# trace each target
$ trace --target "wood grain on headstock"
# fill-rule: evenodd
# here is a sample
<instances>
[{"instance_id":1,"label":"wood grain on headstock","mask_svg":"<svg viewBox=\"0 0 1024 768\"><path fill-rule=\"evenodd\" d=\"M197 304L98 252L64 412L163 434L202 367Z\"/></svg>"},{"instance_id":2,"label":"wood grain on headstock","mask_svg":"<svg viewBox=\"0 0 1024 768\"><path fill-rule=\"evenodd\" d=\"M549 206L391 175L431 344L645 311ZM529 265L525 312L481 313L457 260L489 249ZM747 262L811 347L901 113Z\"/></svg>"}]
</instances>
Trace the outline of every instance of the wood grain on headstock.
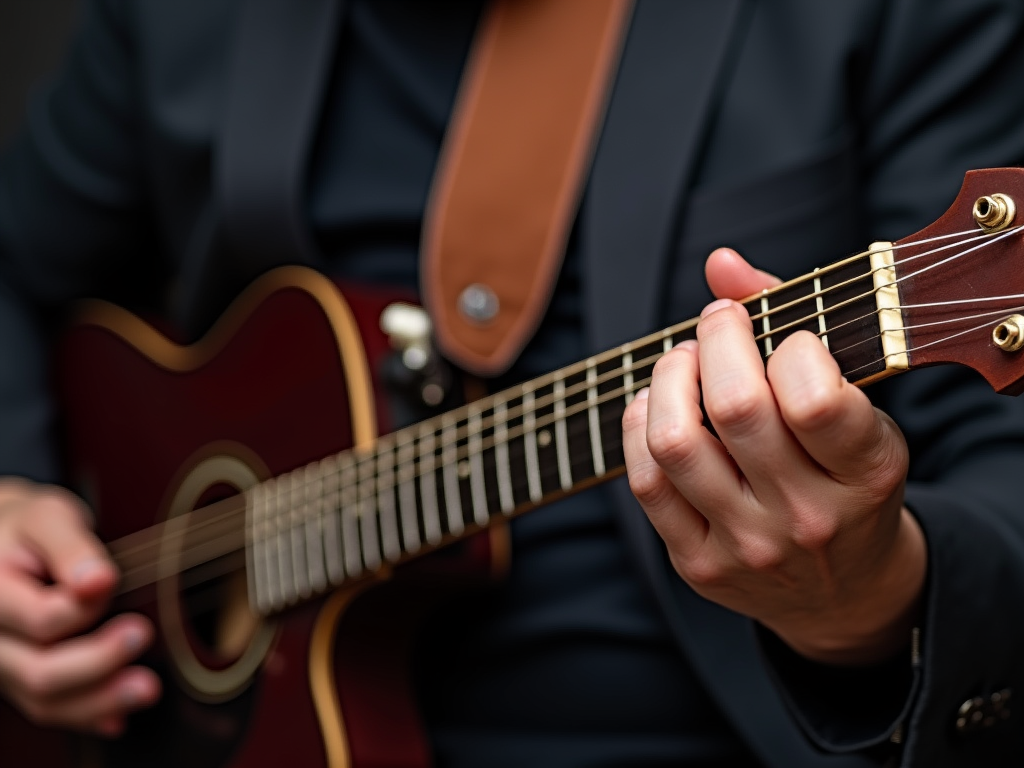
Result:
<instances>
[{"instance_id":1,"label":"wood grain on headstock","mask_svg":"<svg viewBox=\"0 0 1024 768\"><path fill-rule=\"evenodd\" d=\"M955 203L938 221L912 236L896 243L897 273L911 367L957 362L980 372L995 390L1005 394L1018 394L1024 390L1024 351L1004 352L992 342L992 329L1009 315L1020 311L1024 294L1024 232L1009 232L1024 223L1024 168L969 171ZM952 233L984 234L971 213L977 198L1002 192L1017 203L1017 214L1007 233L991 235L983 241L972 234L940 241L921 242Z\"/></svg>"}]
</instances>

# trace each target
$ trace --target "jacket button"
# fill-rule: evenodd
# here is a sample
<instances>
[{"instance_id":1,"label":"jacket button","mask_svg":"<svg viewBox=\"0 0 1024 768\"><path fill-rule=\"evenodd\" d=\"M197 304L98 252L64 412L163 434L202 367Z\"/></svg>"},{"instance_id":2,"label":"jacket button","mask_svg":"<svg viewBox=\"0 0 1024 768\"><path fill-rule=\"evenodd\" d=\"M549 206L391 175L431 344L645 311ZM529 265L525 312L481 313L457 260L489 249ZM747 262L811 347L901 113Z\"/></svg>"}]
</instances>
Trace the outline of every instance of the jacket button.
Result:
<instances>
[{"instance_id":1,"label":"jacket button","mask_svg":"<svg viewBox=\"0 0 1024 768\"><path fill-rule=\"evenodd\" d=\"M990 727L1001 721L1006 720L1010 717L1009 701L1012 693L1011 689L1003 689L985 697L977 696L964 702L958 710L956 722L956 729L959 733L966 734Z\"/></svg>"}]
</instances>

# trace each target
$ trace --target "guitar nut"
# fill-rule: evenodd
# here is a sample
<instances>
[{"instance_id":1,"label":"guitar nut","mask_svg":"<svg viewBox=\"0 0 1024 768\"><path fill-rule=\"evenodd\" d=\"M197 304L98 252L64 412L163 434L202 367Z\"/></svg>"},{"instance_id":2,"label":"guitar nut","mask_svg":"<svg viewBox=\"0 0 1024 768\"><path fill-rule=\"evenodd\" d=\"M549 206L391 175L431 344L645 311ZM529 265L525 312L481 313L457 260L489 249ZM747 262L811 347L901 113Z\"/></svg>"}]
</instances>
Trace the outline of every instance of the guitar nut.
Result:
<instances>
[{"instance_id":1,"label":"guitar nut","mask_svg":"<svg viewBox=\"0 0 1024 768\"><path fill-rule=\"evenodd\" d=\"M1013 199L1003 193L996 193L990 196L983 196L975 202L972 212L973 217L985 233L994 233L1006 229L1014 220L1016 211Z\"/></svg>"},{"instance_id":2,"label":"guitar nut","mask_svg":"<svg viewBox=\"0 0 1024 768\"><path fill-rule=\"evenodd\" d=\"M993 329L992 336L993 343L1002 350L1008 352L1015 352L1024 347L1024 315L1014 314L1004 320Z\"/></svg>"}]
</instances>

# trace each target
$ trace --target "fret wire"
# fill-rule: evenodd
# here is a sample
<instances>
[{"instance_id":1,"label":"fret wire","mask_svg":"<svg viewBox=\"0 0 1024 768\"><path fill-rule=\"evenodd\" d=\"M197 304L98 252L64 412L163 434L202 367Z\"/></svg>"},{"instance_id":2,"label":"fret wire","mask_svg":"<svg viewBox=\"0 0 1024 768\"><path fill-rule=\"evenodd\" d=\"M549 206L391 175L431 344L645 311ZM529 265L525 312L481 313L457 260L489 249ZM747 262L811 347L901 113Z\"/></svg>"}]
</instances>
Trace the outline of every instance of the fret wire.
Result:
<instances>
[{"instance_id":1,"label":"fret wire","mask_svg":"<svg viewBox=\"0 0 1024 768\"><path fill-rule=\"evenodd\" d=\"M951 258L957 258L996 242L1000 238L1015 234L1024 229L1023 225L998 233L963 232L931 238L920 241L895 244L888 250L897 251L926 244L951 237L974 236L966 237L961 241L952 242L906 258L895 260L893 266L900 267L912 261L947 250L980 241L989 240ZM769 290L770 293L795 287L815 278L815 273L826 275L840 270L860 260L868 261L871 253L869 249L828 266L817 268L812 272L788 281ZM878 269L884 269L889 267L877 268L869 267L866 272L829 287L823 293L829 293L846 287L850 284L873 276ZM804 300L804 298L772 308L772 313L783 311ZM752 320L760 319L760 315L754 315Z\"/></svg>"},{"instance_id":2,"label":"fret wire","mask_svg":"<svg viewBox=\"0 0 1024 768\"><path fill-rule=\"evenodd\" d=\"M258 497L261 493L273 496L272 490L275 483L274 477L261 484L263 491L254 489L254 494ZM622 390L615 390L604 395L600 398L602 402L620 397L622 394ZM649 382L649 379L644 379L634 383L634 388L637 389L641 388ZM977 328L969 329L956 335L961 335L986 327L983 325ZM227 518L238 512L234 510L226 514L221 515L221 518ZM233 541L237 540L237 536L231 535L223 538ZM151 570L150 566L147 564L136 570ZM131 578L135 572L125 572L125 578ZM151 546L151 542L140 546L140 549ZM222 555L232 550L219 550ZM277 603L277 601L271 600L267 602ZM155 529L160 526L154 526ZM123 537L127 539L132 537ZM245 510L242 509L243 515ZM850 374L850 371L845 372ZM271 493L267 494L268 490Z\"/></svg>"},{"instance_id":3,"label":"fret wire","mask_svg":"<svg viewBox=\"0 0 1024 768\"><path fill-rule=\"evenodd\" d=\"M599 412L597 398L597 373L596 366L591 359L587 369L587 396L589 429L593 463L595 477L602 477L605 473L605 462L602 438L600 429Z\"/></svg>"},{"instance_id":4,"label":"fret wire","mask_svg":"<svg viewBox=\"0 0 1024 768\"><path fill-rule=\"evenodd\" d=\"M527 468L527 479L530 499L537 502L543 495L541 487L537 446L537 437L535 429L536 417L534 406L535 395L533 389L525 389L522 396L523 426L523 433L525 441L525 456Z\"/></svg>"},{"instance_id":5,"label":"fret wire","mask_svg":"<svg viewBox=\"0 0 1024 768\"><path fill-rule=\"evenodd\" d=\"M377 507L380 519L383 554L388 561L395 562L401 557L402 551L399 539L397 513L394 492L395 485L394 470L394 445L387 441L382 441L378 444L384 448L376 451L378 458L377 491Z\"/></svg>"},{"instance_id":6,"label":"fret wire","mask_svg":"<svg viewBox=\"0 0 1024 768\"><path fill-rule=\"evenodd\" d=\"M772 354L772 346L771 329L769 317L769 301L767 295L761 297L760 302L762 313L762 323L765 353L766 358Z\"/></svg>"},{"instance_id":7,"label":"fret wire","mask_svg":"<svg viewBox=\"0 0 1024 768\"><path fill-rule=\"evenodd\" d=\"M428 543L435 544L441 542L442 536L437 498L435 467L435 431L424 423L420 436L420 465L421 471L419 471L421 503L423 507L423 515L425 536Z\"/></svg>"},{"instance_id":8,"label":"fret wire","mask_svg":"<svg viewBox=\"0 0 1024 768\"><path fill-rule=\"evenodd\" d=\"M515 507L514 497L512 487L508 440L507 404L505 400L500 399L495 402L494 411L495 426L494 431L494 443L500 507L504 513L509 514Z\"/></svg>"},{"instance_id":9,"label":"fret wire","mask_svg":"<svg viewBox=\"0 0 1024 768\"><path fill-rule=\"evenodd\" d=\"M442 450L441 461L443 486L449 531L455 535L461 534L465 527L461 498L461 493L457 471L458 453L456 421L454 419L446 423L442 419Z\"/></svg>"},{"instance_id":10,"label":"fret wire","mask_svg":"<svg viewBox=\"0 0 1024 768\"><path fill-rule=\"evenodd\" d=\"M287 605L292 599L288 591L290 585L294 584L291 559L290 538L286 541L287 530L281 502L287 478L283 476L275 482L270 499L271 503L268 509L270 517L274 525L274 538L278 571L277 591L280 605Z\"/></svg>"},{"instance_id":11,"label":"fret wire","mask_svg":"<svg viewBox=\"0 0 1024 768\"><path fill-rule=\"evenodd\" d=\"M957 233L958 235L976 234L959 242L950 243L903 259L894 260L894 265L876 268L869 268L866 272L829 287L822 293L830 293L872 276L879 270L894 267L901 267L912 261L947 250L980 241L978 245L953 255L915 272L911 272L851 299L853 301L875 294L877 290L899 284L924 272L965 256L989 246L1002 239L1018 233L1024 229L1024 224L1012 229L997 233L988 233L981 235L974 233ZM858 259L869 260L871 250L855 255L835 264L822 268L817 268L812 272L769 290L773 292L786 289L815 278L816 273L823 275L829 274L853 263ZM896 251L944 238L939 237L927 239L918 243L911 242L893 245L889 250ZM806 300L806 297L772 308L772 313L785 310ZM830 312L843 304L838 304L824 311ZM760 319L760 315L752 315L752 320ZM817 316L812 314L808 319Z\"/></svg>"},{"instance_id":12,"label":"fret wire","mask_svg":"<svg viewBox=\"0 0 1024 768\"><path fill-rule=\"evenodd\" d=\"M920 255L912 257L910 257L910 259L906 259L903 261L909 261L909 260L914 258L918 258L922 255L924 255L925 254L920 254ZM910 244L904 244L900 246L896 246L893 248L900 248L905 247ZM820 315L816 315L819 317L819 325L822 320L822 315L818 314ZM636 342L637 344L641 343L642 339L641 341ZM819 297L814 297L817 299L821 298L818 296ZM911 275L904 275L907 276L913 276ZM833 287L834 290L837 287ZM819 328L819 333L820 331L820 326ZM982 238L978 238L976 239L980 239ZM865 295L869 295L871 294L867 294ZM818 279L815 280L819 280L819 277ZM901 262L896 262L899 263Z\"/></svg>"},{"instance_id":13,"label":"fret wire","mask_svg":"<svg viewBox=\"0 0 1024 768\"><path fill-rule=\"evenodd\" d=\"M625 402L627 406L632 402L633 396L632 388L633 382L633 360L632 351L624 351L622 355L623 383L625 391L626 389Z\"/></svg>"},{"instance_id":14,"label":"fret wire","mask_svg":"<svg viewBox=\"0 0 1024 768\"><path fill-rule=\"evenodd\" d=\"M288 527L291 546L292 569L294 593L293 600L299 597L307 597L312 593L307 580L307 574L305 542L305 522L303 518L301 500L302 490L298 482L298 469L286 475L286 484L287 492L281 496L286 500L287 508L284 512Z\"/></svg>"},{"instance_id":15,"label":"fret wire","mask_svg":"<svg viewBox=\"0 0 1024 768\"><path fill-rule=\"evenodd\" d=\"M556 448L556 460L560 485L563 490L569 490L573 484L569 456L565 417L566 408L565 395L565 380L559 377L554 383L554 424Z\"/></svg>"},{"instance_id":16,"label":"fret wire","mask_svg":"<svg viewBox=\"0 0 1024 768\"><path fill-rule=\"evenodd\" d=\"M413 442L406 441L399 444L397 458L399 485L399 506L401 514L404 545L406 552L415 553L420 547L418 512L416 503L415 472L415 446Z\"/></svg>"},{"instance_id":17,"label":"fret wire","mask_svg":"<svg viewBox=\"0 0 1024 768\"><path fill-rule=\"evenodd\" d=\"M470 465L470 482L474 521L480 525L485 525L489 519L489 510L485 486L484 470L482 456L482 419L481 410L471 408L469 422L469 440L467 446Z\"/></svg>"},{"instance_id":18,"label":"fret wire","mask_svg":"<svg viewBox=\"0 0 1024 768\"><path fill-rule=\"evenodd\" d=\"M322 506L325 543L324 547L328 578L332 584L338 585L344 580L345 574L343 561L342 542L343 536L340 515L340 470L336 456L328 456L319 463L323 492Z\"/></svg>"},{"instance_id":19,"label":"fret wire","mask_svg":"<svg viewBox=\"0 0 1024 768\"><path fill-rule=\"evenodd\" d=\"M252 562L251 569L252 584L250 595L250 601L258 615L268 613L271 607L266 558L266 540L263 515L265 490L263 483L258 483L245 492L247 512L251 515L251 558Z\"/></svg>"},{"instance_id":20,"label":"fret wire","mask_svg":"<svg viewBox=\"0 0 1024 768\"><path fill-rule=\"evenodd\" d=\"M359 537L358 515L359 493L359 474L356 469L355 458L352 452L346 452L339 457L341 474L339 482L340 500L340 510L345 571L349 577L354 578L362 574L364 570Z\"/></svg>"},{"instance_id":21,"label":"fret wire","mask_svg":"<svg viewBox=\"0 0 1024 768\"><path fill-rule=\"evenodd\" d=\"M307 563L310 587L314 593L321 593L328 585L324 557L324 531L322 525L323 483L319 462L306 465L303 477L303 509L305 518Z\"/></svg>"},{"instance_id":22,"label":"fret wire","mask_svg":"<svg viewBox=\"0 0 1024 768\"><path fill-rule=\"evenodd\" d=\"M842 308L875 296L877 289L872 289L830 306L823 310L824 314L831 314ZM772 333L777 333L795 328L802 324L823 316L816 311L798 319L773 329ZM790 303L794 304L811 300L812 296ZM755 341L759 341L765 338L763 334L754 336ZM877 312L877 308L871 313L864 315L861 319ZM832 327L833 332L842 325L837 325ZM857 281L852 280L847 282L852 283ZM866 279L861 276L861 280Z\"/></svg>"},{"instance_id":23,"label":"fret wire","mask_svg":"<svg viewBox=\"0 0 1024 768\"><path fill-rule=\"evenodd\" d=\"M358 525L361 535L359 539L364 566L367 571L375 571L379 569L382 563L381 558L377 521L378 513L376 506L376 461L366 461L359 464L358 472L359 476L358 483L359 487L357 511Z\"/></svg>"},{"instance_id":24,"label":"fret wire","mask_svg":"<svg viewBox=\"0 0 1024 768\"><path fill-rule=\"evenodd\" d=\"M827 350L829 345L824 314L824 307L821 283L821 278L817 276L814 279L813 285L819 324L819 336ZM816 274L820 271L819 268L815 268L814 273Z\"/></svg>"},{"instance_id":25,"label":"fret wire","mask_svg":"<svg viewBox=\"0 0 1024 768\"><path fill-rule=\"evenodd\" d=\"M966 240L967 244L988 239L991 240L990 234L978 234L975 232L965 232L963 233L956 233L938 238L934 238L921 242L926 243L953 237L960 237L964 234L974 234L975 237ZM823 269L819 268L814 271L818 274L832 270L849 263L856 259L864 256L867 252L856 255L842 262L830 266ZM803 279L798 279L789 283L779 287L780 288L796 285L807 280L812 280L820 281L820 276L815 276L813 272L812 275L805 275ZM899 264L921 257L928 254L920 254L896 261ZM909 243L905 243L893 246L893 250L897 250L919 244ZM956 247L961 244L957 243L953 243L934 250L928 253ZM1019 227L1012 230L1000 233L999 238L1006 237L1017 231ZM844 282L825 290L828 291L833 291L845 285ZM773 312L783 308L788 305L783 305L776 308L771 308ZM642 344L645 340L641 339L634 343L636 346ZM692 324L692 322L686 322L680 326L687 326ZM819 315L810 315L819 317L819 322L823 318ZM792 303L797 303L807 299L805 298ZM846 283L855 281L857 279L852 279ZM598 359L603 359L604 355L598 357ZM972 251L977 249L971 249Z\"/></svg>"},{"instance_id":26,"label":"fret wire","mask_svg":"<svg viewBox=\"0 0 1024 768\"><path fill-rule=\"evenodd\" d=\"M608 401L620 398L622 394L621 388L605 394L600 398L604 401ZM648 377L634 383L635 389L639 389L645 386L650 382ZM222 538L237 541L237 535L229 535ZM127 578L131 578L134 573L127 572L123 575ZM962 332L967 333L978 330L977 328ZM218 550L223 554L232 550ZM141 569L149 569L148 564ZM980 329L986 326L979 326ZM271 481L265 481L266 484Z\"/></svg>"}]
</instances>

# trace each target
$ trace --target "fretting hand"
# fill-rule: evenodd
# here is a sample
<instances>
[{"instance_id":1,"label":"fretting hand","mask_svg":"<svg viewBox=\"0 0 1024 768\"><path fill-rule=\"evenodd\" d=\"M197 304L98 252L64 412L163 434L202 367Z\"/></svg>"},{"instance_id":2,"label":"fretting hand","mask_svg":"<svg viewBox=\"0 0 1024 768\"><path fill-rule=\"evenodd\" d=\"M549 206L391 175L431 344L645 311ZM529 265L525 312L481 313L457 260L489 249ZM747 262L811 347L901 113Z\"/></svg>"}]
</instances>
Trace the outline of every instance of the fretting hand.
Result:
<instances>
[{"instance_id":1,"label":"fretting hand","mask_svg":"<svg viewBox=\"0 0 1024 768\"><path fill-rule=\"evenodd\" d=\"M625 454L630 486L665 543L674 569L698 594L761 622L799 653L820 662L865 665L886 658L907 643L918 611L928 558L923 533L902 502L908 463L906 444L893 421L873 407L864 393L846 381L821 341L807 331L794 334L775 349L765 371L745 308L736 302L779 282L751 267L734 252L722 248L711 255L706 268L709 285L719 298L703 311L695 342L684 342L658 361L650 386L626 410L623 421ZM701 395L717 437L702 424Z\"/></svg>"},{"instance_id":2,"label":"fretting hand","mask_svg":"<svg viewBox=\"0 0 1024 768\"><path fill-rule=\"evenodd\" d=\"M83 635L102 615L116 584L117 570L87 526L88 513L72 495L60 489L9 479L0 481L0 692L36 723L112 735L121 733L127 712L154 703L160 694L160 681L150 669L129 665L153 639L152 625L140 615L122 615Z\"/></svg>"}]
</instances>

